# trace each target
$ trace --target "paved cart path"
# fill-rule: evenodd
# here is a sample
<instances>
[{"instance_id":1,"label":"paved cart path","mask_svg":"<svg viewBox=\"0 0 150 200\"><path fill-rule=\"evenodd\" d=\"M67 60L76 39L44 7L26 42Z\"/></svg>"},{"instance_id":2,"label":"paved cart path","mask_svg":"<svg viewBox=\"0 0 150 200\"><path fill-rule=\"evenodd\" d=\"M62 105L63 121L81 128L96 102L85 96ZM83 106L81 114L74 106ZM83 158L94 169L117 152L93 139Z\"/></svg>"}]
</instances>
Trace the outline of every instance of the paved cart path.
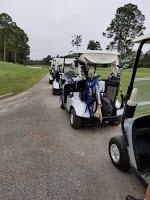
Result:
<instances>
[{"instance_id":1,"label":"paved cart path","mask_svg":"<svg viewBox=\"0 0 150 200\"><path fill-rule=\"evenodd\" d=\"M31 89L16 96L1 100L0 103L0 200L45 200L49 199L58 200L124 200L128 193L133 194L138 197L142 196L145 190L141 183L133 176L129 173L124 173L119 171L112 165L108 155L108 146L109 138L120 133L120 127L103 127L103 130L99 127L87 127L80 130L73 130L70 126L67 112L59 108L59 96L52 96L52 90L48 83L48 75Z\"/></svg>"}]
</instances>

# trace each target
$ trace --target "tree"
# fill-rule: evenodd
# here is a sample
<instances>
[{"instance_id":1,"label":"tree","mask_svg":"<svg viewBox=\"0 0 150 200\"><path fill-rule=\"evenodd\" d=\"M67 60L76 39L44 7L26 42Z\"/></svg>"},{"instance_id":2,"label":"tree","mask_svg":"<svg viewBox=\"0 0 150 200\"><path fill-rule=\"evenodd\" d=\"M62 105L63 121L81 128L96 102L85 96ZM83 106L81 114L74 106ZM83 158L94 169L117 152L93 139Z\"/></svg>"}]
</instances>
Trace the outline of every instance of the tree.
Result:
<instances>
[{"instance_id":1,"label":"tree","mask_svg":"<svg viewBox=\"0 0 150 200\"><path fill-rule=\"evenodd\" d=\"M81 35L76 35L72 37L72 42L71 40L72 46L76 46L78 51L78 47L81 46L82 39Z\"/></svg>"},{"instance_id":2,"label":"tree","mask_svg":"<svg viewBox=\"0 0 150 200\"><path fill-rule=\"evenodd\" d=\"M148 51L143 55L141 60L139 66L142 67L150 68L150 64L149 66L150 60L150 50Z\"/></svg>"},{"instance_id":3,"label":"tree","mask_svg":"<svg viewBox=\"0 0 150 200\"><path fill-rule=\"evenodd\" d=\"M10 37L10 33L12 21L12 19L9 15L5 13L1 13L0 16L0 37L2 41L3 45L3 60L6 61L6 49L8 38Z\"/></svg>"},{"instance_id":4,"label":"tree","mask_svg":"<svg viewBox=\"0 0 150 200\"><path fill-rule=\"evenodd\" d=\"M90 40L87 46L87 49L92 50L102 50L101 47L100 43L97 41L95 42L94 40Z\"/></svg>"},{"instance_id":5,"label":"tree","mask_svg":"<svg viewBox=\"0 0 150 200\"><path fill-rule=\"evenodd\" d=\"M23 63L27 60L30 53L30 48L28 44L29 39L28 38L27 34L21 28L17 26L15 22L13 22L11 17L7 14L6 13L2 13L1 15L0 13L0 47L4 48L3 49L3 60L6 61L6 59L9 61L17 62L22 64Z\"/></svg>"},{"instance_id":6,"label":"tree","mask_svg":"<svg viewBox=\"0 0 150 200\"><path fill-rule=\"evenodd\" d=\"M109 27L106 29L106 33L103 33L103 36L105 36L108 38L113 39L107 47L107 49L111 49L109 50L116 49L121 55L120 59L121 58L122 59L131 52L133 45L133 40L138 36L142 35L145 28L144 23L145 17L138 8L137 5L135 5L130 3L123 6L124 7L119 7L116 12L115 17L111 22Z\"/></svg>"},{"instance_id":7,"label":"tree","mask_svg":"<svg viewBox=\"0 0 150 200\"><path fill-rule=\"evenodd\" d=\"M51 63L51 56L49 55L45 58L43 58L42 63L45 65L50 65Z\"/></svg>"},{"instance_id":8,"label":"tree","mask_svg":"<svg viewBox=\"0 0 150 200\"><path fill-rule=\"evenodd\" d=\"M28 38L27 34L22 29L16 25L17 24L13 22L11 26L11 37L8 41L9 49L12 53L13 55L13 62L15 63L17 62L23 64L29 55L30 51L30 48L28 44L27 44L29 39Z\"/></svg>"}]
</instances>

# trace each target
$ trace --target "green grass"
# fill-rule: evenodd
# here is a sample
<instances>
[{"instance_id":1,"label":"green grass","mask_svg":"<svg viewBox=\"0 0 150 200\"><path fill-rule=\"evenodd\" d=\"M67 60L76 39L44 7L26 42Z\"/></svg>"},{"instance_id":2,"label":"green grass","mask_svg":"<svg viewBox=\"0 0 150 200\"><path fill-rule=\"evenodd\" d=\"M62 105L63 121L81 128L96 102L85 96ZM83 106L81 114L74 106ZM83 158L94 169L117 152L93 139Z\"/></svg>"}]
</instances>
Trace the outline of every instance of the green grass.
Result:
<instances>
[{"instance_id":1,"label":"green grass","mask_svg":"<svg viewBox=\"0 0 150 200\"><path fill-rule=\"evenodd\" d=\"M145 101L150 101L150 81L135 81L134 86L134 87L138 88L138 99L137 97L138 102ZM120 85L124 95L126 95L127 89L132 73L132 69L124 69L121 76L121 81ZM144 105L140 106L138 105L136 109L136 111L135 115L137 116L146 114L150 114L150 105ZM150 68L139 68L136 75L137 78L148 77L150 77ZM103 79L107 78L108 74L112 73L110 68L100 68L102 69L97 69L97 74L101 75L102 80ZM120 95L118 95L118 99L120 100Z\"/></svg>"},{"instance_id":2,"label":"green grass","mask_svg":"<svg viewBox=\"0 0 150 200\"><path fill-rule=\"evenodd\" d=\"M121 77L121 88L124 94L126 94L127 89L132 73L132 69L126 69L124 70L123 71ZM96 73L100 75L102 79L104 79L108 77L108 76L111 72L111 68L100 68L96 70ZM138 78L150 76L150 67L149 69L147 68L142 68L138 69L136 76Z\"/></svg>"},{"instance_id":3,"label":"green grass","mask_svg":"<svg viewBox=\"0 0 150 200\"><path fill-rule=\"evenodd\" d=\"M42 69L38 69L28 68L22 65L19 65L0 61L0 95L11 93L16 94L30 88L36 83L43 77L47 74L48 70Z\"/></svg>"},{"instance_id":4,"label":"green grass","mask_svg":"<svg viewBox=\"0 0 150 200\"><path fill-rule=\"evenodd\" d=\"M135 116L138 116L150 114L150 105L145 105L143 106L137 106L135 113Z\"/></svg>"}]
</instances>

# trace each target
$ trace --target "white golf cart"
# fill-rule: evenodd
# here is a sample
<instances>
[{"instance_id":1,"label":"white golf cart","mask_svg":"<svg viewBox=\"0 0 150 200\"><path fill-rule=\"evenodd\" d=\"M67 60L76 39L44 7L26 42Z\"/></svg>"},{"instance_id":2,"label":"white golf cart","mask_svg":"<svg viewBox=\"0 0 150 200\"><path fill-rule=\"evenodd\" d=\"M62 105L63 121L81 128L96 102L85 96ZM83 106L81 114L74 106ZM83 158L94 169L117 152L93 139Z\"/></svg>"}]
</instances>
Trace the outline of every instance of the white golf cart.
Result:
<instances>
[{"instance_id":1,"label":"white golf cart","mask_svg":"<svg viewBox=\"0 0 150 200\"><path fill-rule=\"evenodd\" d=\"M54 68L54 73L52 77L53 78L52 85L52 89L53 95L60 95L60 79L62 75L64 72L64 59L62 58L55 58L54 60L53 58Z\"/></svg>"},{"instance_id":2,"label":"white golf cart","mask_svg":"<svg viewBox=\"0 0 150 200\"><path fill-rule=\"evenodd\" d=\"M51 85L53 82L53 77L55 73L55 61L53 57L51 60L51 64L49 68L49 84Z\"/></svg>"},{"instance_id":3,"label":"white golf cart","mask_svg":"<svg viewBox=\"0 0 150 200\"><path fill-rule=\"evenodd\" d=\"M130 168L136 176L144 183L147 184L150 177L150 89L149 91L150 83L150 69L147 69L147 73L146 77L139 78L141 77L136 78L136 72L138 76L137 70L139 65L139 61L144 44L149 43L150 45L150 34L148 35L140 36L135 42L140 44L137 53L130 82L129 84L125 101L125 106L122 121L121 123L122 127L122 131L123 135L116 136L112 138L109 143L109 154L113 164L117 168L126 171L128 171Z\"/></svg>"},{"instance_id":4,"label":"white golf cart","mask_svg":"<svg viewBox=\"0 0 150 200\"><path fill-rule=\"evenodd\" d=\"M88 122L93 124L93 123L97 122L101 124L106 121L113 125L120 123L123 112L123 107L121 103L116 98L119 92L120 80L121 69L117 66L118 62L118 54L119 53L88 50L84 52L78 52L72 53L66 56L66 58L75 58L78 62L79 69L87 66L90 68L91 65L94 66L93 76L90 78L86 76L83 78L81 75L83 70L79 71L80 76L73 75L66 79L63 84L61 89L60 106L63 110L65 108L70 114L70 123L73 128L78 129L82 127L84 123ZM100 80L98 76L94 73L96 72L96 67L101 64L113 64L113 72L108 77L108 79L104 80ZM86 64L81 61L86 60ZM83 64L85 66L80 66Z\"/></svg>"},{"instance_id":5,"label":"white golf cart","mask_svg":"<svg viewBox=\"0 0 150 200\"><path fill-rule=\"evenodd\" d=\"M55 58L55 72L53 77L53 81L52 85L53 95L60 95L61 91L60 86L61 88L60 84L62 83L61 80L61 79L64 75L64 66L66 65L68 65L66 66L71 65L72 67L73 59L66 59L65 57L61 57L59 58Z\"/></svg>"}]
</instances>

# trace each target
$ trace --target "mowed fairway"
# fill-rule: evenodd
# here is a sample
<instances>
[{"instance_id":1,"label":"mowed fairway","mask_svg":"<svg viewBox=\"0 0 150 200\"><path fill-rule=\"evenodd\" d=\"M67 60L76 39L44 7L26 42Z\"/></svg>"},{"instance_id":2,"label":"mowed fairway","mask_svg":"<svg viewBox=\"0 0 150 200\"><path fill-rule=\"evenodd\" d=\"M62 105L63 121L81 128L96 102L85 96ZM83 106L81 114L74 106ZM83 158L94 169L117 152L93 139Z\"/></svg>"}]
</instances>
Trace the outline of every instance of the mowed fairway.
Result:
<instances>
[{"instance_id":1,"label":"mowed fairway","mask_svg":"<svg viewBox=\"0 0 150 200\"><path fill-rule=\"evenodd\" d=\"M134 87L138 88L138 102L141 102L150 101L150 94L149 90L150 84L150 80L138 80L140 81L135 81ZM126 95L127 89L132 73L132 69L124 69L121 76L121 83L120 85L124 95ZM139 68L137 71L136 78L139 78L150 77L150 68ZM136 115L139 115L146 114L150 113L150 106L149 104L147 105L141 105L137 107L136 111ZM109 68L99 68L101 69L97 69L97 74L99 74L100 75L102 79L107 78L107 76L111 73L111 69ZM120 99L120 95L118 95L118 99Z\"/></svg>"},{"instance_id":2,"label":"mowed fairway","mask_svg":"<svg viewBox=\"0 0 150 200\"><path fill-rule=\"evenodd\" d=\"M48 70L42 69L40 69L28 68L22 65L19 65L0 61L0 95L11 93L15 94L27 89L31 87L36 83L43 77L47 74Z\"/></svg>"}]
</instances>

